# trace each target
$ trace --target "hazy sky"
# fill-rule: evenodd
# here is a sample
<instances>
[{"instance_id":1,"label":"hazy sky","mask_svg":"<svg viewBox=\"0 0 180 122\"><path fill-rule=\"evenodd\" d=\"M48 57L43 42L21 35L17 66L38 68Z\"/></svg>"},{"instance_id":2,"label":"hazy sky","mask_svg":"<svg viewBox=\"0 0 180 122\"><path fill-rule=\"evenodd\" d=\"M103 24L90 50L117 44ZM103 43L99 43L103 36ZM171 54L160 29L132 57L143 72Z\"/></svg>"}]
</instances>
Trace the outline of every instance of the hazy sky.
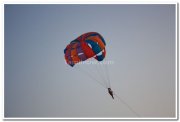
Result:
<instances>
[{"instance_id":1,"label":"hazy sky","mask_svg":"<svg viewBox=\"0 0 180 122\"><path fill-rule=\"evenodd\" d=\"M171 4L157 5L127 5L123 4L121 5L5 5L5 59L5 117L135 117L136 115L115 96L115 101L108 95L107 90L100 86L86 75L78 71L78 67L71 67L64 62L64 49L68 43L83 33L93 31L98 32L106 39L107 58L115 63L108 66L111 86L115 93L119 96L138 113L143 117L175 117L175 5Z\"/></svg>"}]
</instances>

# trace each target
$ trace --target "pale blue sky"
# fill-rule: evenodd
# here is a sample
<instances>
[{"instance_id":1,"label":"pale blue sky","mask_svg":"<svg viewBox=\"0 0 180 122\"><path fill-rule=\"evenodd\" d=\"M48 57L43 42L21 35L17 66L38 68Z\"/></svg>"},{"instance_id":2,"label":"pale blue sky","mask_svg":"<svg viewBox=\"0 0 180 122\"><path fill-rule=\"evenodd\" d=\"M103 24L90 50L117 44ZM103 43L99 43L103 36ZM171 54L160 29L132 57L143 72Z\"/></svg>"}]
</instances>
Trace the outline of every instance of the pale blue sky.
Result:
<instances>
[{"instance_id":1,"label":"pale blue sky","mask_svg":"<svg viewBox=\"0 0 180 122\"><path fill-rule=\"evenodd\" d=\"M64 49L68 43L83 33L93 31L98 32L106 39L107 58L115 63L109 66L109 73L111 81L111 85L116 94L120 95L133 109L143 117L175 117L175 5L171 4L157 5L124 5L126 4L118 5L10 5L6 4L4 13L5 33L5 82L5 117L136 117L117 97L113 101L106 91L91 79L77 70L77 67L72 68L64 63Z\"/></svg>"}]
</instances>

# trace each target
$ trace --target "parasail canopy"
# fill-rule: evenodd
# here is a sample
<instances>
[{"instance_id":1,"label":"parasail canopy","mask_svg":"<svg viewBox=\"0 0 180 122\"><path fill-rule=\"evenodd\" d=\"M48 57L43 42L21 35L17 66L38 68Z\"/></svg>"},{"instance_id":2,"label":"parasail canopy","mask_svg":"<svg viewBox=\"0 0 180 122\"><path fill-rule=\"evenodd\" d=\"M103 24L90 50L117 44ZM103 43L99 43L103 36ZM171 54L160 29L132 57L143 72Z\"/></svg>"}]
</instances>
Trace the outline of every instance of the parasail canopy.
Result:
<instances>
[{"instance_id":1,"label":"parasail canopy","mask_svg":"<svg viewBox=\"0 0 180 122\"><path fill-rule=\"evenodd\" d=\"M73 67L75 64L81 61L84 61L88 59L93 57L98 61L102 61L105 57L106 53L106 49L105 48L106 44L104 39L99 33L95 32L88 32L83 34L74 40L70 42L71 43L67 45L65 49L64 48L65 59L67 63L68 64Z\"/></svg>"}]
</instances>

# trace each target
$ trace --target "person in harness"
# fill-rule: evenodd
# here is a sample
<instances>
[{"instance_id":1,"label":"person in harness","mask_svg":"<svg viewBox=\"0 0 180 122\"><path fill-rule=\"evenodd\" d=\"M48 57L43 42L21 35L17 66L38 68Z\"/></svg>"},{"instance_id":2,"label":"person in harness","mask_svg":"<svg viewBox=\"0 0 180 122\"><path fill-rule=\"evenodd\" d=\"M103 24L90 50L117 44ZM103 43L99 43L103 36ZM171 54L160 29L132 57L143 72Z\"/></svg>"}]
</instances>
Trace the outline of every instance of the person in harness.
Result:
<instances>
[{"instance_id":1,"label":"person in harness","mask_svg":"<svg viewBox=\"0 0 180 122\"><path fill-rule=\"evenodd\" d=\"M114 100L113 94L113 90L112 92L111 88L108 88L108 92L112 97Z\"/></svg>"}]
</instances>

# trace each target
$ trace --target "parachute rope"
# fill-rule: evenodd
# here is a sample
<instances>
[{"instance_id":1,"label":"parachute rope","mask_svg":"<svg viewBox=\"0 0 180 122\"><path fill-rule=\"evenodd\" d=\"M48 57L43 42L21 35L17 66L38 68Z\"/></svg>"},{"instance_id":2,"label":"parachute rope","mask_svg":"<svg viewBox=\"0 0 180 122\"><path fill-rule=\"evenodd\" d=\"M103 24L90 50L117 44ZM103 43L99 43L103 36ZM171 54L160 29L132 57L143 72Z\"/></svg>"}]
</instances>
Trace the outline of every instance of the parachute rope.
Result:
<instances>
[{"instance_id":1,"label":"parachute rope","mask_svg":"<svg viewBox=\"0 0 180 122\"><path fill-rule=\"evenodd\" d=\"M96 72L97 70L98 74L101 74L98 76L100 76L102 81L105 83L107 88L109 87L107 79L105 78L103 74L103 70L99 69L102 67L100 66L96 66ZM99 64L97 65L102 65L100 64Z\"/></svg>"},{"instance_id":2,"label":"parachute rope","mask_svg":"<svg viewBox=\"0 0 180 122\"><path fill-rule=\"evenodd\" d=\"M128 103L127 105L127 102L123 100L120 96L114 93L114 94L121 102L122 103L133 113L138 117L140 117L140 114L138 113L133 109L132 108Z\"/></svg>"},{"instance_id":3,"label":"parachute rope","mask_svg":"<svg viewBox=\"0 0 180 122\"><path fill-rule=\"evenodd\" d=\"M108 87L106 81L105 80L103 80L103 77L102 78L100 74L101 74L101 71L99 75L98 70L95 70L93 69L94 67L91 67L90 65L86 66L86 68L83 70L89 73L88 74L90 74L92 78L92 77L97 80L97 81L104 85L103 86L107 88ZM96 65L95 65L95 68L96 68ZM100 69L97 67L97 69ZM83 68L81 67L81 68ZM88 71L89 71L89 72Z\"/></svg>"},{"instance_id":4,"label":"parachute rope","mask_svg":"<svg viewBox=\"0 0 180 122\"><path fill-rule=\"evenodd\" d=\"M77 68L80 72L85 74L86 75L94 81L95 81L101 86L104 88L107 88L103 85L105 84L103 84L98 80L91 75L91 74L79 67L80 68ZM80 69L81 69L81 70L80 71Z\"/></svg>"},{"instance_id":5,"label":"parachute rope","mask_svg":"<svg viewBox=\"0 0 180 122\"><path fill-rule=\"evenodd\" d=\"M111 87L110 81L109 70L107 64L106 64L105 68L106 72L106 74L109 86ZM107 56L105 59L106 63L107 63L107 59L106 61Z\"/></svg>"},{"instance_id":6,"label":"parachute rope","mask_svg":"<svg viewBox=\"0 0 180 122\"><path fill-rule=\"evenodd\" d=\"M107 85L107 87L110 87L108 83L108 79L106 77L105 70L102 65L104 64L98 64L100 65L99 68L102 72L101 73L103 78L104 76L105 81L104 81Z\"/></svg>"}]
</instances>

